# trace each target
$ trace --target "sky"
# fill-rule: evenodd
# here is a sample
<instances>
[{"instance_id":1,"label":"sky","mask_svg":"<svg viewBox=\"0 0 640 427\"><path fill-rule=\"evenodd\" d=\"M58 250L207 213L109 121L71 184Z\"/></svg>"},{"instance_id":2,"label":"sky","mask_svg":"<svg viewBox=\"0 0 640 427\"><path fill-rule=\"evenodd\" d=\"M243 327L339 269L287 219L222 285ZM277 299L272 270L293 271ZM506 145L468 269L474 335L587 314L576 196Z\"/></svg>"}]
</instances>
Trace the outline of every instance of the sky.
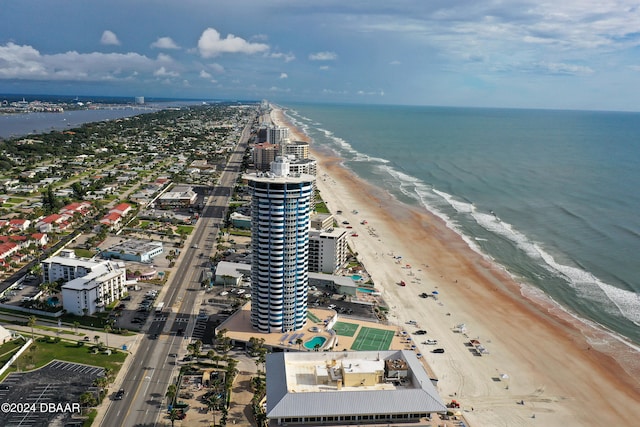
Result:
<instances>
[{"instance_id":1,"label":"sky","mask_svg":"<svg viewBox=\"0 0 640 427\"><path fill-rule=\"evenodd\" d=\"M183 0L0 0L0 93L87 96L141 96L159 98L269 100L275 102L307 102L640 111L640 2L634 0Z\"/></svg>"}]
</instances>

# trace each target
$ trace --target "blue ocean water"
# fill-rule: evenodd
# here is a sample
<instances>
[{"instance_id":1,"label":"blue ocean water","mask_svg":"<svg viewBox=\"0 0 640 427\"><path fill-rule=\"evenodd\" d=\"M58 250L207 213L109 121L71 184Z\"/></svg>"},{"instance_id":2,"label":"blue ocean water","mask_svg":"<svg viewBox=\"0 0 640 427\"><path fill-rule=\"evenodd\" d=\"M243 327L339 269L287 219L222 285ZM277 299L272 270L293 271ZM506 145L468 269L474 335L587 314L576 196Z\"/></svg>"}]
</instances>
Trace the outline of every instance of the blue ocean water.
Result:
<instances>
[{"instance_id":1,"label":"blue ocean water","mask_svg":"<svg viewBox=\"0 0 640 427\"><path fill-rule=\"evenodd\" d=\"M518 280L539 289L579 317L592 320L638 343L640 336L640 113L385 106L289 104L286 114L311 138L316 147L330 148L344 159L344 164L362 178L389 191L401 201L427 209L443 218L473 247L504 267Z\"/></svg>"}]
</instances>

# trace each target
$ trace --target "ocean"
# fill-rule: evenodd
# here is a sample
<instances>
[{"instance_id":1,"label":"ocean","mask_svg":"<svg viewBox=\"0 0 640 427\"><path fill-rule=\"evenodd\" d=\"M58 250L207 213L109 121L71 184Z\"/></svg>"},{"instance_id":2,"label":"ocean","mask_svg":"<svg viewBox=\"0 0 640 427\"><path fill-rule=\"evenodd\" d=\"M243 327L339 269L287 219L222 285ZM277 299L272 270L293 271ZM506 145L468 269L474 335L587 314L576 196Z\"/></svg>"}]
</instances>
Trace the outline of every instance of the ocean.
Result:
<instances>
[{"instance_id":1,"label":"ocean","mask_svg":"<svg viewBox=\"0 0 640 427\"><path fill-rule=\"evenodd\" d=\"M366 181L383 188L403 202L426 209L442 218L473 248L503 267L529 292L542 292L579 318L588 319L640 345L640 113L395 106L288 104L283 106L289 118L310 137L317 148L331 150L344 159L344 165Z\"/></svg>"}]
</instances>

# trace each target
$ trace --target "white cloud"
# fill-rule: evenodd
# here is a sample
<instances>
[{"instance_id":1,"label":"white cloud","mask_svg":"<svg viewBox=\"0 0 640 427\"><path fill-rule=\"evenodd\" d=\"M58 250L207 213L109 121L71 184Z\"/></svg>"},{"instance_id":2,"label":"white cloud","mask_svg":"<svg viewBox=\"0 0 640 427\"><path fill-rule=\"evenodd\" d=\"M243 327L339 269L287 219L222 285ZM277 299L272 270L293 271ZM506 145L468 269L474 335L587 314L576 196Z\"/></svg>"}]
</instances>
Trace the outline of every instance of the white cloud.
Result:
<instances>
[{"instance_id":1,"label":"white cloud","mask_svg":"<svg viewBox=\"0 0 640 427\"><path fill-rule=\"evenodd\" d=\"M179 75L180 74L174 71L169 71L163 66L162 66L154 72L153 75L157 77L178 77Z\"/></svg>"},{"instance_id":2,"label":"white cloud","mask_svg":"<svg viewBox=\"0 0 640 427\"><path fill-rule=\"evenodd\" d=\"M100 42L101 44L106 45L119 45L121 44L118 38L115 33L109 30L105 30L102 35Z\"/></svg>"},{"instance_id":3,"label":"white cloud","mask_svg":"<svg viewBox=\"0 0 640 427\"><path fill-rule=\"evenodd\" d=\"M401 65L401 62L397 60L394 60L389 63L391 65Z\"/></svg>"},{"instance_id":4,"label":"white cloud","mask_svg":"<svg viewBox=\"0 0 640 427\"><path fill-rule=\"evenodd\" d=\"M205 58L215 57L224 53L236 53L253 54L267 51L270 46L260 43L251 43L243 39L232 34L228 34L226 38L222 39L219 32L212 28L207 28L202 34L198 42L198 49L201 56Z\"/></svg>"},{"instance_id":5,"label":"white cloud","mask_svg":"<svg viewBox=\"0 0 640 427\"><path fill-rule=\"evenodd\" d=\"M156 60L137 53L103 53L99 52L83 53L72 51L49 55L42 55L37 49L27 45L20 45L10 42L5 45L0 45L0 79L31 80L55 80L99 81L125 79L145 74L152 74L160 68L173 65L173 60L165 55L159 55Z\"/></svg>"},{"instance_id":6,"label":"white cloud","mask_svg":"<svg viewBox=\"0 0 640 427\"><path fill-rule=\"evenodd\" d=\"M209 68L213 71L217 73L223 73L225 72L225 68L221 65L217 63L212 63L214 64L209 64Z\"/></svg>"},{"instance_id":7,"label":"white cloud","mask_svg":"<svg viewBox=\"0 0 640 427\"><path fill-rule=\"evenodd\" d=\"M293 53L289 52L290 53L270 53L268 56L272 58L281 59L285 59L283 60L287 63L292 61L295 60L295 56Z\"/></svg>"},{"instance_id":8,"label":"white cloud","mask_svg":"<svg viewBox=\"0 0 640 427\"><path fill-rule=\"evenodd\" d=\"M553 74L580 75L586 75L591 74L595 71L593 69L587 66L571 64L563 63L556 63L542 62L538 64L540 69L545 70Z\"/></svg>"},{"instance_id":9,"label":"white cloud","mask_svg":"<svg viewBox=\"0 0 640 427\"><path fill-rule=\"evenodd\" d=\"M279 78L282 79L286 79L288 78L288 74L283 72L284 73L281 73Z\"/></svg>"},{"instance_id":10,"label":"white cloud","mask_svg":"<svg viewBox=\"0 0 640 427\"><path fill-rule=\"evenodd\" d=\"M313 61L332 61L337 59L338 55L334 52L324 51L325 52L320 52L314 53L309 55L309 59Z\"/></svg>"},{"instance_id":11,"label":"white cloud","mask_svg":"<svg viewBox=\"0 0 640 427\"><path fill-rule=\"evenodd\" d=\"M169 37L160 37L154 42L150 45L152 48L163 49L179 49L180 47Z\"/></svg>"},{"instance_id":12,"label":"white cloud","mask_svg":"<svg viewBox=\"0 0 640 427\"><path fill-rule=\"evenodd\" d=\"M364 96L384 96L384 91L366 91L360 90L356 92L357 95Z\"/></svg>"},{"instance_id":13,"label":"white cloud","mask_svg":"<svg viewBox=\"0 0 640 427\"><path fill-rule=\"evenodd\" d=\"M319 69L325 71L330 69L330 67L326 65L322 65L324 66L320 66Z\"/></svg>"},{"instance_id":14,"label":"white cloud","mask_svg":"<svg viewBox=\"0 0 640 427\"><path fill-rule=\"evenodd\" d=\"M202 78L209 79L213 76L212 75L204 70L201 70L199 76Z\"/></svg>"}]
</instances>

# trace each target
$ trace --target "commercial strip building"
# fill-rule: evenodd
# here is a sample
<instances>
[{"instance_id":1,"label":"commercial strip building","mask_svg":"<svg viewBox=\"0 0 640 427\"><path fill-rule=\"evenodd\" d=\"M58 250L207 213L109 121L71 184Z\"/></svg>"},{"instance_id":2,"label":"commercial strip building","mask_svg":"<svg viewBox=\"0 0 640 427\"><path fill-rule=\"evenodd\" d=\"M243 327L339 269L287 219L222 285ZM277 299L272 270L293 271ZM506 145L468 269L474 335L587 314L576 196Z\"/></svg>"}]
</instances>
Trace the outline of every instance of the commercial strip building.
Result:
<instances>
[{"instance_id":1,"label":"commercial strip building","mask_svg":"<svg viewBox=\"0 0 640 427\"><path fill-rule=\"evenodd\" d=\"M193 191L192 187L175 187L172 191L164 192L156 201L156 207L163 209L166 208L187 208L193 206L197 200L197 193Z\"/></svg>"},{"instance_id":2,"label":"commercial strip building","mask_svg":"<svg viewBox=\"0 0 640 427\"><path fill-rule=\"evenodd\" d=\"M163 243L161 242L133 239L129 239L127 240L116 244L101 252L101 256L108 259L113 258L144 263L151 263L153 258L163 253Z\"/></svg>"},{"instance_id":3,"label":"commercial strip building","mask_svg":"<svg viewBox=\"0 0 640 427\"><path fill-rule=\"evenodd\" d=\"M107 305L119 299L127 292L126 283L126 273L125 269L110 261L98 261L76 258L74 252L69 250L63 250L60 255L49 258L41 262L43 281L52 283L62 279L65 283L61 288L63 308L69 313L80 316L89 315L101 310Z\"/></svg>"},{"instance_id":4,"label":"commercial strip building","mask_svg":"<svg viewBox=\"0 0 640 427\"><path fill-rule=\"evenodd\" d=\"M271 423L280 425L291 424L306 425L383 423L417 421L429 417L433 413L442 413L447 411L430 378L414 352L405 350L392 351L284 352L274 353L266 355L267 417Z\"/></svg>"}]
</instances>

